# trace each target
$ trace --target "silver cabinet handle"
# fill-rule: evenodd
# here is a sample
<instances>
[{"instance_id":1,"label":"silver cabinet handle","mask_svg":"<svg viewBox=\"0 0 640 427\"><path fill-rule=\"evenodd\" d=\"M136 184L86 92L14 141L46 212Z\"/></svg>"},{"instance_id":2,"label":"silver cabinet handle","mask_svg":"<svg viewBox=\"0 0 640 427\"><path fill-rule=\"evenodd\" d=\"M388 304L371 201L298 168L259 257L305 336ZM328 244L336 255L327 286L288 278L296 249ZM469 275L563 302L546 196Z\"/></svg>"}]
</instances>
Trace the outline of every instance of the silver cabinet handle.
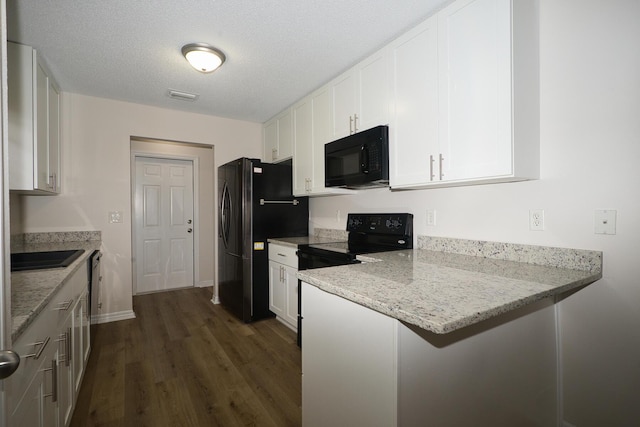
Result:
<instances>
[{"instance_id":1,"label":"silver cabinet handle","mask_svg":"<svg viewBox=\"0 0 640 427\"><path fill-rule=\"evenodd\" d=\"M52 397L52 402L57 402L57 379L58 381L57 375L58 377L57 368L57 362L54 358L51 362L51 368L46 368L42 370L45 371L52 371L52 389L51 393L42 395L44 398L48 397Z\"/></svg>"},{"instance_id":2,"label":"silver cabinet handle","mask_svg":"<svg viewBox=\"0 0 640 427\"><path fill-rule=\"evenodd\" d=\"M354 133L358 132L358 118L357 114L354 114Z\"/></svg>"},{"instance_id":3,"label":"silver cabinet handle","mask_svg":"<svg viewBox=\"0 0 640 427\"><path fill-rule=\"evenodd\" d=\"M54 308L54 310L59 311L66 311L70 308L73 303L73 299L70 299L70 300L62 302L58 304L58 307Z\"/></svg>"},{"instance_id":4,"label":"silver cabinet handle","mask_svg":"<svg viewBox=\"0 0 640 427\"><path fill-rule=\"evenodd\" d=\"M40 348L34 353L26 355L23 357L28 358L32 357L36 360L40 357L45 348L48 344L50 340L50 337L48 337L43 341L39 341L32 344L35 348L36 347L40 346Z\"/></svg>"},{"instance_id":5,"label":"silver cabinet handle","mask_svg":"<svg viewBox=\"0 0 640 427\"><path fill-rule=\"evenodd\" d=\"M444 158L442 154L440 152L439 157L439 167L440 171L439 176L440 176L440 180L442 180L444 176L443 169L443 164Z\"/></svg>"},{"instance_id":6,"label":"silver cabinet handle","mask_svg":"<svg viewBox=\"0 0 640 427\"><path fill-rule=\"evenodd\" d=\"M353 116L350 116L349 119L349 125L350 127L349 134L353 134L354 133L353 130Z\"/></svg>"},{"instance_id":7,"label":"silver cabinet handle","mask_svg":"<svg viewBox=\"0 0 640 427\"><path fill-rule=\"evenodd\" d=\"M435 176L433 172L433 168L434 160L433 155L431 155L429 156L430 172L430 181L433 181Z\"/></svg>"},{"instance_id":8,"label":"silver cabinet handle","mask_svg":"<svg viewBox=\"0 0 640 427\"><path fill-rule=\"evenodd\" d=\"M69 366L72 360L73 355L71 337L72 339L72 331L70 326L65 334L66 336L66 353L67 353L65 361L65 366Z\"/></svg>"}]
</instances>

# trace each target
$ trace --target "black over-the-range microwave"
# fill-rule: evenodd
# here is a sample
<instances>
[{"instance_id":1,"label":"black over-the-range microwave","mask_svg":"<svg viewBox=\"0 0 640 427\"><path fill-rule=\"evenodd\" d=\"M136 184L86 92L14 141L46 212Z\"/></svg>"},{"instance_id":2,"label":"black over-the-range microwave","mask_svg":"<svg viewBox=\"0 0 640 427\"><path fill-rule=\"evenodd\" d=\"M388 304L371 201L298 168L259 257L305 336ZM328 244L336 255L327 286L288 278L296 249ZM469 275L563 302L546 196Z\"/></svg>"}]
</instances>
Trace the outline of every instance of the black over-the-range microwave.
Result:
<instances>
[{"instance_id":1,"label":"black over-the-range microwave","mask_svg":"<svg viewBox=\"0 0 640 427\"><path fill-rule=\"evenodd\" d=\"M388 126L382 125L356 133L326 144L325 149L325 187L361 188L366 187L378 187L389 186L389 159Z\"/></svg>"}]
</instances>

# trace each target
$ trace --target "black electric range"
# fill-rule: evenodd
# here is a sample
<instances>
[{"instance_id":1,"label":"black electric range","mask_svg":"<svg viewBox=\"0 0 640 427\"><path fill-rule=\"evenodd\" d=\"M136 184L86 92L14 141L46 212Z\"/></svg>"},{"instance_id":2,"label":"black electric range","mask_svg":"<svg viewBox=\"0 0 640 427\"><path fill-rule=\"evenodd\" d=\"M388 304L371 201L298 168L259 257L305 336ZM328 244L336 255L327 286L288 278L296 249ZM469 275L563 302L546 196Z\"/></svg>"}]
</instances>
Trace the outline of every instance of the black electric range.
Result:
<instances>
[{"instance_id":1,"label":"black electric range","mask_svg":"<svg viewBox=\"0 0 640 427\"><path fill-rule=\"evenodd\" d=\"M368 214L348 214L346 229L348 233L348 241L302 245L298 246L298 270L303 270L360 263L356 255L372 253L408 249L413 248L413 215L409 213L390 213ZM298 301L298 345L301 345L302 318L300 313L301 303L301 288L299 284Z\"/></svg>"}]
</instances>

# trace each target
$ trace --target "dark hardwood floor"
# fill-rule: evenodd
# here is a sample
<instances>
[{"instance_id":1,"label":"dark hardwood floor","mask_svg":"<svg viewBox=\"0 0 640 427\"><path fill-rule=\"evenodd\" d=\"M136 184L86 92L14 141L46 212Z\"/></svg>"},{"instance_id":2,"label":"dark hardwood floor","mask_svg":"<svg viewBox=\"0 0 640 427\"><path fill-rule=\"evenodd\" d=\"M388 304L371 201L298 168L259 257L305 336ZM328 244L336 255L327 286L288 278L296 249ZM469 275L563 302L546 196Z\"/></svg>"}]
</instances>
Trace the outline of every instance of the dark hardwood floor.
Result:
<instances>
[{"instance_id":1,"label":"dark hardwood floor","mask_svg":"<svg viewBox=\"0 0 640 427\"><path fill-rule=\"evenodd\" d=\"M295 342L295 334L273 318L244 325L221 306L211 304L212 288L195 288L133 297L133 305L137 318L95 326L90 357L71 424L76 426L301 426L301 353Z\"/></svg>"}]
</instances>

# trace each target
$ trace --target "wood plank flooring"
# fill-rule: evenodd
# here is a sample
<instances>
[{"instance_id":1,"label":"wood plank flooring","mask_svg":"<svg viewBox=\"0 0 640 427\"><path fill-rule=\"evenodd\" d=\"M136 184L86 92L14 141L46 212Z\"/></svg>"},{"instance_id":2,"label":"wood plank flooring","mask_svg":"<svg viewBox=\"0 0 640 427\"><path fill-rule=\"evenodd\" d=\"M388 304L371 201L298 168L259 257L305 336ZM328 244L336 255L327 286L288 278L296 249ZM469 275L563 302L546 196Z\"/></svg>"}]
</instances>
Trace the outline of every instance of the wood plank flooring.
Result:
<instances>
[{"instance_id":1,"label":"wood plank flooring","mask_svg":"<svg viewBox=\"0 0 640 427\"><path fill-rule=\"evenodd\" d=\"M301 426L301 353L295 342L295 334L275 319L268 319L245 325L220 306L211 304L212 288L194 288L133 297L135 319L97 325L94 330L91 354L71 423L74 427L103 426Z\"/></svg>"}]
</instances>

